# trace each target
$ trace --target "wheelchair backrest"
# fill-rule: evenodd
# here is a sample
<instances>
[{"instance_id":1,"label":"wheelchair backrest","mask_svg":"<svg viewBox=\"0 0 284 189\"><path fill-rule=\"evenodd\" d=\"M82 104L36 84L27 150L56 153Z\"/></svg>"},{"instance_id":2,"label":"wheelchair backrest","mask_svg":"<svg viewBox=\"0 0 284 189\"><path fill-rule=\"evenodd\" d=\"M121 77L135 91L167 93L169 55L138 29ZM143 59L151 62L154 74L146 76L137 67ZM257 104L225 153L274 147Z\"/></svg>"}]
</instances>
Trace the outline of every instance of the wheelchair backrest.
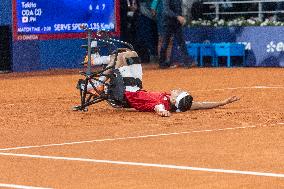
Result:
<instances>
[{"instance_id":1,"label":"wheelchair backrest","mask_svg":"<svg viewBox=\"0 0 284 189\"><path fill-rule=\"evenodd\" d=\"M137 62L138 63L129 64L131 65L122 66L113 70L113 73L110 79L110 85L107 93L109 94L110 100L114 100L118 103L126 104L125 103L124 96L124 92L126 91L135 92L141 89L142 89L142 75L143 75L141 63Z\"/></svg>"},{"instance_id":2,"label":"wheelchair backrest","mask_svg":"<svg viewBox=\"0 0 284 189\"><path fill-rule=\"evenodd\" d=\"M141 64L133 64L131 65L125 66L118 68L119 71L123 79L126 92L127 91L134 92L140 89L142 89L142 77L143 73L142 72L142 68Z\"/></svg>"}]
</instances>

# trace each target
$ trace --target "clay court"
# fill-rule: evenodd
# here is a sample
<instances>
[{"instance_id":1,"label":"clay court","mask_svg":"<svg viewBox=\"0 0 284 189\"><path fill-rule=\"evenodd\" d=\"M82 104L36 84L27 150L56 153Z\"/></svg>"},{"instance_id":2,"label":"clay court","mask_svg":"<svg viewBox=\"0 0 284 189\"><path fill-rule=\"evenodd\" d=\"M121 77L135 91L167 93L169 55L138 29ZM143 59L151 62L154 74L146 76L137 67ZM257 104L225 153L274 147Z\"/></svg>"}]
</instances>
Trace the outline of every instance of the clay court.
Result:
<instances>
[{"instance_id":1,"label":"clay court","mask_svg":"<svg viewBox=\"0 0 284 189\"><path fill-rule=\"evenodd\" d=\"M161 189L168 188L225 189L232 188L279 189L284 187L284 68L198 68L186 69L180 68L165 70L158 69L156 65L144 64L143 88L152 91L167 91L174 88L181 88L191 91L195 101L211 101L222 100L233 95L241 97L240 101L216 109L192 111L181 113L176 113L167 118L160 117L154 113L140 112L129 109L114 109L104 102L90 106L88 112L73 112L71 107L80 103L79 93L76 88L77 79L81 78L77 70L62 70L22 73L0 74L0 163L0 188L22 188L26 187L71 189L88 188L150 188Z\"/></svg>"}]
</instances>

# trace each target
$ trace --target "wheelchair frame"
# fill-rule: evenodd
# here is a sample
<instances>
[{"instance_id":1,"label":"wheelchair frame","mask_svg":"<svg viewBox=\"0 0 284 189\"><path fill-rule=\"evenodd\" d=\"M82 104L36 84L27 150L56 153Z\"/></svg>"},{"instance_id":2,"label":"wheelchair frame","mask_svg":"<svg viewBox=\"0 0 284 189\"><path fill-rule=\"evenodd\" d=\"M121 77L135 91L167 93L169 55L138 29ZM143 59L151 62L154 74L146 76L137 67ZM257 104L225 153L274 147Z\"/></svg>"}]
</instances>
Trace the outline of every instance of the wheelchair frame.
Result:
<instances>
[{"instance_id":1,"label":"wheelchair frame","mask_svg":"<svg viewBox=\"0 0 284 189\"><path fill-rule=\"evenodd\" d=\"M86 71L80 71L79 73L86 78L84 79L79 79L78 83L76 88L80 90L80 105L72 107L74 111L88 111L88 108L90 105L105 101L113 107L118 108L127 107L126 103L123 99L122 94L117 97L111 94L112 91L118 89L121 82L123 83L122 77L119 72L115 68L119 51L118 45L122 45L127 47L131 50L134 50L133 46L129 43L115 39L110 37L109 33L105 31L97 31L97 37L92 37L93 32L90 28L83 27L87 34L87 45L82 45L83 49L87 47L87 54L88 58L87 69ZM91 45L92 41L100 42L104 44L109 47L113 47L115 49L113 54L115 54L114 63L112 66L106 66L101 70L93 72L91 62L91 53L92 49ZM99 82L103 84L107 88L107 92L98 90L93 82ZM98 95L93 94L88 92L87 87L89 83ZM105 82L98 79L101 75L106 77ZM103 73L108 70L113 70L108 75ZM80 88L83 83L84 85L84 89Z\"/></svg>"}]
</instances>

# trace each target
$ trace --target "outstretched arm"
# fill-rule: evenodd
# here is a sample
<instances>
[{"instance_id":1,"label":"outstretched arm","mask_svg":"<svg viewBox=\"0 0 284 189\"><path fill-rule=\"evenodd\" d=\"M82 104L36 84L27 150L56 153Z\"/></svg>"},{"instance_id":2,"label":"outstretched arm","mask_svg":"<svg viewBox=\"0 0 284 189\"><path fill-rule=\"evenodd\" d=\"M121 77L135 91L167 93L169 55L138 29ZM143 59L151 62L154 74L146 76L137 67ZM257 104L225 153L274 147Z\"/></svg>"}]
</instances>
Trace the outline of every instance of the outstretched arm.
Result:
<instances>
[{"instance_id":1,"label":"outstretched arm","mask_svg":"<svg viewBox=\"0 0 284 189\"><path fill-rule=\"evenodd\" d=\"M240 100L240 98L236 96L232 96L232 97L226 99L222 101L214 102L194 102L193 100L190 110L195 110L206 109L210 109L226 105L227 104L233 103L234 102Z\"/></svg>"}]
</instances>

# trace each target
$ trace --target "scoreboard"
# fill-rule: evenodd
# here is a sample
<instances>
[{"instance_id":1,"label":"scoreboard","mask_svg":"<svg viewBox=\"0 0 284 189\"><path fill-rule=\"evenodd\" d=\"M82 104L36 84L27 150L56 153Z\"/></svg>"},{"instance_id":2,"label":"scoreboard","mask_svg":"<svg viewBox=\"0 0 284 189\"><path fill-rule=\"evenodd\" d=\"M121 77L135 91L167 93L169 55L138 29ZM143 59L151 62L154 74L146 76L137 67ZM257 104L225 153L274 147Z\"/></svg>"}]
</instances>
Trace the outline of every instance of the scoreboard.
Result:
<instances>
[{"instance_id":1,"label":"scoreboard","mask_svg":"<svg viewBox=\"0 0 284 189\"><path fill-rule=\"evenodd\" d=\"M84 31L79 26L84 25L93 30L106 30L115 33L119 33L119 25L118 21L119 19L118 8L119 6L117 0L13 0L13 14L14 37L18 40L22 40L52 38L68 38L79 37Z\"/></svg>"}]
</instances>

